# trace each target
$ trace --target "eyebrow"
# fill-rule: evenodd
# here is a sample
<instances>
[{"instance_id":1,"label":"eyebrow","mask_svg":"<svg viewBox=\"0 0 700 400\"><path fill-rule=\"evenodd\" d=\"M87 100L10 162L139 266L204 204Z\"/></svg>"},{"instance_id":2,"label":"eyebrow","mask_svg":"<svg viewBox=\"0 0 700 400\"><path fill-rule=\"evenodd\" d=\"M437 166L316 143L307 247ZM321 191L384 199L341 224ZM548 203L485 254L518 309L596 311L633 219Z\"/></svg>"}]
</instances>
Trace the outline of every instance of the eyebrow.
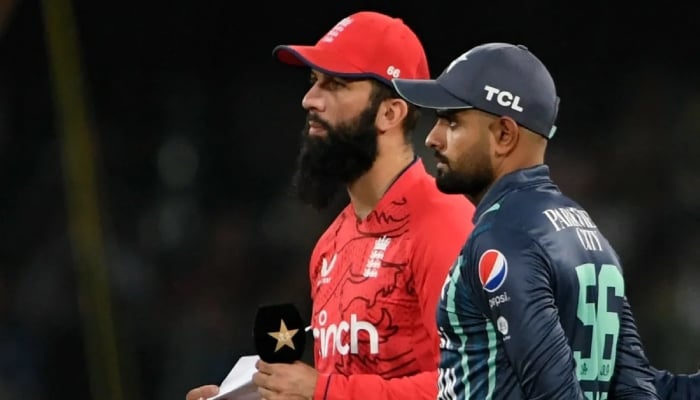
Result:
<instances>
[{"instance_id":1,"label":"eyebrow","mask_svg":"<svg viewBox=\"0 0 700 400\"><path fill-rule=\"evenodd\" d=\"M354 88L353 84L360 82L370 82L372 92L373 94L376 88L372 85L376 82L380 82L376 79L368 76L340 76L327 74L323 72L312 69L310 73L310 83L314 85L317 81L321 84L325 84L328 82L334 82L335 84L339 84L350 89ZM398 94L394 96L398 98ZM392 96L386 97L391 98Z\"/></svg>"},{"instance_id":2,"label":"eyebrow","mask_svg":"<svg viewBox=\"0 0 700 400\"><path fill-rule=\"evenodd\" d=\"M441 109L436 109L435 111L435 115L439 118L448 118L453 117L461 110Z\"/></svg>"},{"instance_id":3,"label":"eyebrow","mask_svg":"<svg viewBox=\"0 0 700 400\"><path fill-rule=\"evenodd\" d=\"M319 79L322 77L325 79L338 81L347 84L359 81L366 80L366 78L351 78L327 74L319 71L312 70L310 74L310 78Z\"/></svg>"}]
</instances>

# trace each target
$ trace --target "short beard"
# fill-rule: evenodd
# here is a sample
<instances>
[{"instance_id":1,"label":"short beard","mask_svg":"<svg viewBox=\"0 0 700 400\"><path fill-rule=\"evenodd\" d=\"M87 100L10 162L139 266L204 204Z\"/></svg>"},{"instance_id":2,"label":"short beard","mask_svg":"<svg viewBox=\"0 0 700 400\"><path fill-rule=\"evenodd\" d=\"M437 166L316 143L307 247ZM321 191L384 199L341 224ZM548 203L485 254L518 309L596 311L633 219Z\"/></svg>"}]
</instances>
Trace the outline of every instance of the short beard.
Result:
<instances>
[{"instance_id":1,"label":"short beard","mask_svg":"<svg viewBox=\"0 0 700 400\"><path fill-rule=\"evenodd\" d=\"M435 154L437 158L448 166L448 169L444 171L438 170L436 180L437 187L442 192L448 194L461 194L465 195L474 203L478 202L494 181L494 172L489 159L485 152L480 154L462 158L457 163L451 163L438 154Z\"/></svg>"},{"instance_id":2,"label":"short beard","mask_svg":"<svg viewBox=\"0 0 700 400\"><path fill-rule=\"evenodd\" d=\"M293 181L298 196L303 203L308 204L319 210L326 208L332 201L340 189L355 181L365 173L373 166L378 154L377 135L375 120L379 104L371 104L360 115L352 121L339 124L333 128L329 123L311 114L307 118L307 122L302 134L302 146L297 159L297 166ZM326 129L327 133L326 137L317 137L308 135L310 121L320 124Z\"/></svg>"}]
</instances>

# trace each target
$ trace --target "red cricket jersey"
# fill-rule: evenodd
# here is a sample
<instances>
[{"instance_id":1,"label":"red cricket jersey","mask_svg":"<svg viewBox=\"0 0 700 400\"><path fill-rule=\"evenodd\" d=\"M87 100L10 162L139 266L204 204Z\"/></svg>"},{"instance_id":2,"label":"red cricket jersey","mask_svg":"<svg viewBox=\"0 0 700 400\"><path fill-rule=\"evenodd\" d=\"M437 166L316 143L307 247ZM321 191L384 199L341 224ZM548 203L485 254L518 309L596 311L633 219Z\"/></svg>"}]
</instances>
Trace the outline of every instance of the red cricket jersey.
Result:
<instances>
[{"instance_id":1,"label":"red cricket jersey","mask_svg":"<svg viewBox=\"0 0 700 400\"><path fill-rule=\"evenodd\" d=\"M439 343L436 321L436 309L441 289L450 267L456 259L472 228L471 218L475 207L461 195L446 195L438 191L433 177L427 173L420 159L406 169L380 200L375 209L363 220L358 219L351 204L342 211L317 242L310 261L311 296L313 300L312 322L316 370L321 372L313 399L435 399L437 394L437 369L439 361Z\"/></svg>"}]
</instances>

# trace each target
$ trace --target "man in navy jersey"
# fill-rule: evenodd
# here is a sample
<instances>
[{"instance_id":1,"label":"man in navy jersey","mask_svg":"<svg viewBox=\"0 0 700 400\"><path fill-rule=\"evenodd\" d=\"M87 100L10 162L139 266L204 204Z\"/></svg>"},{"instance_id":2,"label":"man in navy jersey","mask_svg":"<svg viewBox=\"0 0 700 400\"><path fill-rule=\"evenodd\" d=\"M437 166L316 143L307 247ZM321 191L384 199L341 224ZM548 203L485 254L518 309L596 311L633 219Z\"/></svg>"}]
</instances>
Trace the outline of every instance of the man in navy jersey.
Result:
<instances>
[{"instance_id":1,"label":"man in navy jersey","mask_svg":"<svg viewBox=\"0 0 700 400\"><path fill-rule=\"evenodd\" d=\"M645 356L626 295L620 260L587 211L562 193L552 181L544 161L545 147L554 134L559 101L552 78L545 66L525 46L493 42L476 47L456 58L436 80L392 80L399 94L412 104L437 111L438 120L425 142L434 151L439 162L437 184L442 192L466 195L478 208L473 216L474 228L445 282L437 315L441 341L438 399L602 399L613 398L658 399L657 390L667 398L694 398L692 384L698 386L698 376L673 376L651 369Z\"/></svg>"}]
</instances>

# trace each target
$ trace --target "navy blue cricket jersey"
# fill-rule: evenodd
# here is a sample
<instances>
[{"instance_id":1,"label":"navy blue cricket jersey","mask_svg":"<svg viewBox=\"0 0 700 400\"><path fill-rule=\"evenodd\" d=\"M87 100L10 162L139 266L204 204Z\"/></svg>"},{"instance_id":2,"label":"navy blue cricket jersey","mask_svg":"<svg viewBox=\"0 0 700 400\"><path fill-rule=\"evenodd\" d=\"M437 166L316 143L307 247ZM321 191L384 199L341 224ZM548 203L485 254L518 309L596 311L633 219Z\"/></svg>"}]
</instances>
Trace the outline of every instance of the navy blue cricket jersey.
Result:
<instances>
[{"instance_id":1,"label":"navy blue cricket jersey","mask_svg":"<svg viewBox=\"0 0 700 400\"><path fill-rule=\"evenodd\" d=\"M550 179L548 166L541 165L507 174L491 187L477 208L474 218L475 227L444 285L437 316L441 340L441 357L439 375L439 399L601 399L612 398L657 399L654 377L642 348L630 307L625 296L625 284L619 258L588 213L578 204L564 195Z\"/></svg>"}]
</instances>

